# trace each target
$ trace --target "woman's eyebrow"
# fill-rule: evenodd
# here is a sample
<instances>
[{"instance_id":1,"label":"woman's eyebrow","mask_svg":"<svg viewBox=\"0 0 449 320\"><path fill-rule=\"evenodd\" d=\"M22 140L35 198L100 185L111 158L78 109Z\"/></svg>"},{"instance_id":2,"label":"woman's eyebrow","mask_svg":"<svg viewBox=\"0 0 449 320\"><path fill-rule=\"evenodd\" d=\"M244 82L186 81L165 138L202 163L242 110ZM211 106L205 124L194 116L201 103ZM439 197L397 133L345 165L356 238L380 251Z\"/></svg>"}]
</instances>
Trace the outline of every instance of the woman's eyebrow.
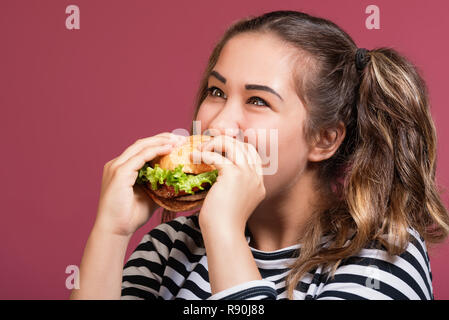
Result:
<instances>
[{"instance_id":1,"label":"woman's eyebrow","mask_svg":"<svg viewBox=\"0 0 449 320\"><path fill-rule=\"evenodd\" d=\"M226 82L226 78L221 75L221 74L214 70L212 70L210 75L213 76L223 83L225 84Z\"/></svg>"},{"instance_id":2,"label":"woman's eyebrow","mask_svg":"<svg viewBox=\"0 0 449 320\"><path fill-rule=\"evenodd\" d=\"M283 101L283 99L276 91L271 88L267 86L254 84L246 84L245 87L248 90L261 90L269 92L274 94L279 97L279 99Z\"/></svg>"},{"instance_id":3,"label":"woman's eyebrow","mask_svg":"<svg viewBox=\"0 0 449 320\"><path fill-rule=\"evenodd\" d=\"M271 88L267 86L255 84L246 84L245 87L245 89L250 90L260 90L269 92L275 94L279 99L283 101L283 99L276 91ZM211 70L210 76L213 76L220 81L225 84L226 82L226 78L216 71L214 69L212 72Z\"/></svg>"}]
</instances>

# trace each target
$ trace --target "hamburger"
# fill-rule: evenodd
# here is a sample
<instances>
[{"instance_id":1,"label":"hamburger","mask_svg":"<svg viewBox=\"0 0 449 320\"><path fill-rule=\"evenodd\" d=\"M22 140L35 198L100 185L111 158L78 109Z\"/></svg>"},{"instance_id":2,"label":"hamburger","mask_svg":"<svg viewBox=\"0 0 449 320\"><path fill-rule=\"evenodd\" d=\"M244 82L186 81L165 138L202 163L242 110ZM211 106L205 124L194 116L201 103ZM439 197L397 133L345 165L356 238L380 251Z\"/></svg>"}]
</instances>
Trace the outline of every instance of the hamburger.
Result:
<instances>
[{"instance_id":1,"label":"hamburger","mask_svg":"<svg viewBox=\"0 0 449 320\"><path fill-rule=\"evenodd\" d=\"M213 138L205 135L193 135L188 138L185 143L175 148L168 154L160 156L145 164L139 171L136 183L140 184L155 203L169 211L176 212L191 210L201 206L210 188L215 182L218 175L218 171L215 166L204 163L195 163L189 158L196 146Z\"/></svg>"}]
</instances>

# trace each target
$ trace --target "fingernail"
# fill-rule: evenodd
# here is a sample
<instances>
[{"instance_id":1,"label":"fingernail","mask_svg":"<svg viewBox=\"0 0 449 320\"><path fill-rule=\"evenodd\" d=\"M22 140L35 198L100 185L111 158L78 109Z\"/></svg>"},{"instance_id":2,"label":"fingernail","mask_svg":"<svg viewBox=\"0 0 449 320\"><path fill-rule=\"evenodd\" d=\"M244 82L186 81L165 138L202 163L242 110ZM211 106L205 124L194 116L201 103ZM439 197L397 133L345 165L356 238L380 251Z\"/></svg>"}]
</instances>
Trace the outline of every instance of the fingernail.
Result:
<instances>
[{"instance_id":1,"label":"fingernail","mask_svg":"<svg viewBox=\"0 0 449 320\"><path fill-rule=\"evenodd\" d=\"M200 143L200 144L196 146L196 149L201 151L203 148L207 143L208 142L204 142Z\"/></svg>"},{"instance_id":2,"label":"fingernail","mask_svg":"<svg viewBox=\"0 0 449 320\"><path fill-rule=\"evenodd\" d=\"M184 143L184 141L181 137L180 139L179 136L172 136L172 144L176 146L178 146Z\"/></svg>"},{"instance_id":3,"label":"fingernail","mask_svg":"<svg viewBox=\"0 0 449 320\"><path fill-rule=\"evenodd\" d=\"M180 146L185 144L185 141L177 141L177 146Z\"/></svg>"}]
</instances>

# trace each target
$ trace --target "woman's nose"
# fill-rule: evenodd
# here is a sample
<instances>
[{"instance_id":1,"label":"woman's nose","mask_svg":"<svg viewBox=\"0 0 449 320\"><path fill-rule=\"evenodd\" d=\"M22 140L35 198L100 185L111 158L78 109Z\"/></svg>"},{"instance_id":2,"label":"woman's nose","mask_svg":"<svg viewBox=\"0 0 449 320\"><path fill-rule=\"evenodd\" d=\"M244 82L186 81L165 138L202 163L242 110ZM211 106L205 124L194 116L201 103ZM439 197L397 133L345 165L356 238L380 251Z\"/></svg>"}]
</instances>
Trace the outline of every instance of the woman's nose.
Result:
<instances>
[{"instance_id":1,"label":"woman's nose","mask_svg":"<svg viewBox=\"0 0 449 320\"><path fill-rule=\"evenodd\" d=\"M213 136L222 135L226 135L230 136L234 138L242 138L242 129L241 116L239 111L235 106L231 106L227 105L222 109L210 123L208 127L208 134Z\"/></svg>"},{"instance_id":2,"label":"woman's nose","mask_svg":"<svg viewBox=\"0 0 449 320\"><path fill-rule=\"evenodd\" d=\"M213 136L223 135L230 136L234 138L238 138L238 137L242 136L242 130L238 128L234 127L213 126L212 126L209 126L207 134Z\"/></svg>"}]
</instances>

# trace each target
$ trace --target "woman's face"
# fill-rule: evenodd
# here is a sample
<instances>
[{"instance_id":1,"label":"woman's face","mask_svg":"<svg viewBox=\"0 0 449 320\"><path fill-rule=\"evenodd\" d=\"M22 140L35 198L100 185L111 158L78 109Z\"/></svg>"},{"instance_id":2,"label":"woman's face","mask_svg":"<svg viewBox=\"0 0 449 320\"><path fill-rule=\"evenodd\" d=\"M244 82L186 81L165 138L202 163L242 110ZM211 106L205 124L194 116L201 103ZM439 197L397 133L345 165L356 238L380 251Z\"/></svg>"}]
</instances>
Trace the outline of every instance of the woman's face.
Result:
<instances>
[{"instance_id":1,"label":"woman's face","mask_svg":"<svg viewBox=\"0 0 449 320\"><path fill-rule=\"evenodd\" d=\"M246 142L251 143L255 146L262 158L264 170L264 181L267 197L273 196L278 192L282 192L299 177L307 164L308 148L303 135L303 128L306 115L306 111L294 88L292 73L295 63L295 49L288 47L273 35L244 33L236 36L229 40L224 47L211 75L208 80L208 95L201 105L196 120L201 122L201 131L209 129L212 134L226 134L235 137L243 133ZM257 133L256 139L247 139L246 133ZM249 85L266 86L266 90Z\"/></svg>"}]
</instances>

